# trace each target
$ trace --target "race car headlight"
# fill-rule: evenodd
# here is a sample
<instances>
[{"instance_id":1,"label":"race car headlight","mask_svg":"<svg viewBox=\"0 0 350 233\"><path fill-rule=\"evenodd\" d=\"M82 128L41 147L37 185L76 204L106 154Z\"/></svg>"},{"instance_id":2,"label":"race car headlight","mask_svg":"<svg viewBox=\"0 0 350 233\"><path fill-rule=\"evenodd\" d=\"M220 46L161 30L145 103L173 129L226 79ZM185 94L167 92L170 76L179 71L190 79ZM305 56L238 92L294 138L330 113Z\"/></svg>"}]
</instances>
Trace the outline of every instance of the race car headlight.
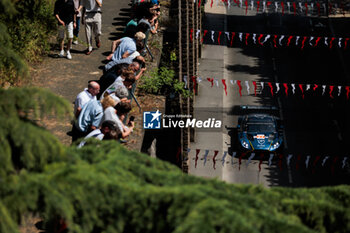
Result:
<instances>
[{"instance_id":1,"label":"race car headlight","mask_svg":"<svg viewBox=\"0 0 350 233\"><path fill-rule=\"evenodd\" d=\"M277 142L271 146L270 150L274 150L276 149L281 145L279 144L281 143Z\"/></svg>"},{"instance_id":2,"label":"race car headlight","mask_svg":"<svg viewBox=\"0 0 350 233\"><path fill-rule=\"evenodd\" d=\"M247 149L249 148L249 144L245 141L242 140L241 143L242 146Z\"/></svg>"}]
</instances>

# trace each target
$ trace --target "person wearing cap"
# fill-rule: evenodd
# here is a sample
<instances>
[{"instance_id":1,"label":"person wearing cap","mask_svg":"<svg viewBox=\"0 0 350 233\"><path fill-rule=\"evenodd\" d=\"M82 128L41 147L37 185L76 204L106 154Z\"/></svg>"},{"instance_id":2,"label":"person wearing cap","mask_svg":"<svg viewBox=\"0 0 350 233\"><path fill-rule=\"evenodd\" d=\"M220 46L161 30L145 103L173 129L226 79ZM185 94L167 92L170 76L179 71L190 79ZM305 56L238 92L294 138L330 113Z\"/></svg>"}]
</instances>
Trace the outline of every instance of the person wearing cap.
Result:
<instances>
[{"instance_id":1,"label":"person wearing cap","mask_svg":"<svg viewBox=\"0 0 350 233\"><path fill-rule=\"evenodd\" d=\"M137 32L134 36L134 38L126 37L113 41L110 55L105 59L110 60L114 60L112 61L120 60L127 57L133 53L137 50L137 43L141 43L145 38L145 34L141 32Z\"/></svg>"}]
</instances>

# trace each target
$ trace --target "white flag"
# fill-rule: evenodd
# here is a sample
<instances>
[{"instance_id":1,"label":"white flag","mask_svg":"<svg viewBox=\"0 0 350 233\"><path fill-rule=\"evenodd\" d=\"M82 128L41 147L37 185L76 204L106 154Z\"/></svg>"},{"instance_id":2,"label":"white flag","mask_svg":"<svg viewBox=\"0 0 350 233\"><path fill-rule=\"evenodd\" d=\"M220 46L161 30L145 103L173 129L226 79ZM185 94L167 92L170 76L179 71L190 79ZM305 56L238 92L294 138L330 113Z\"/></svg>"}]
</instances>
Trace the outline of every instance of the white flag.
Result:
<instances>
[{"instance_id":1,"label":"white flag","mask_svg":"<svg viewBox=\"0 0 350 233\"><path fill-rule=\"evenodd\" d=\"M324 10L324 14L326 14L326 5L327 4L323 3L322 4Z\"/></svg>"},{"instance_id":2,"label":"white flag","mask_svg":"<svg viewBox=\"0 0 350 233\"><path fill-rule=\"evenodd\" d=\"M226 155L227 157L227 151L224 151L224 153L222 159L222 166L224 166Z\"/></svg>"},{"instance_id":3,"label":"white flag","mask_svg":"<svg viewBox=\"0 0 350 233\"><path fill-rule=\"evenodd\" d=\"M205 153L203 159L204 157L204 167L207 161L207 157L209 153L209 150L205 150Z\"/></svg>"},{"instance_id":4,"label":"white flag","mask_svg":"<svg viewBox=\"0 0 350 233\"><path fill-rule=\"evenodd\" d=\"M199 84L202 80L202 78L201 77L197 77L197 81Z\"/></svg>"},{"instance_id":5,"label":"white flag","mask_svg":"<svg viewBox=\"0 0 350 233\"><path fill-rule=\"evenodd\" d=\"M250 157L249 157L247 162L246 163L246 168L248 166L251 161L255 156L255 153L251 153Z\"/></svg>"},{"instance_id":6,"label":"white flag","mask_svg":"<svg viewBox=\"0 0 350 233\"><path fill-rule=\"evenodd\" d=\"M268 166L271 167L273 156L274 158L274 154L271 153L268 161Z\"/></svg>"},{"instance_id":7,"label":"white flag","mask_svg":"<svg viewBox=\"0 0 350 233\"><path fill-rule=\"evenodd\" d=\"M275 11L277 14L278 10L278 2L275 2Z\"/></svg>"},{"instance_id":8,"label":"white flag","mask_svg":"<svg viewBox=\"0 0 350 233\"><path fill-rule=\"evenodd\" d=\"M188 85L187 76L186 75L183 76L183 80L185 84L184 88L185 87L186 90L188 86L186 85Z\"/></svg>"},{"instance_id":9,"label":"white flag","mask_svg":"<svg viewBox=\"0 0 350 233\"><path fill-rule=\"evenodd\" d=\"M230 41L230 37L229 32L225 32L226 36L227 36L227 40Z\"/></svg>"},{"instance_id":10,"label":"white flag","mask_svg":"<svg viewBox=\"0 0 350 233\"><path fill-rule=\"evenodd\" d=\"M276 93L275 91L276 95L279 91L280 89L280 84L278 83L276 83Z\"/></svg>"},{"instance_id":11,"label":"white flag","mask_svg":"<svg viewBox=\"0 0 350 233\"><path fill-rule=\"evenodd\" d=\"M236 84L237 80L230 80L231 84L234 85Z\"/></svg>"},{"instance_id":12,"label":"white flag","mask_svg":"<svg viewBox=\"0 0 350 233\"><path fill-rule=\"evenodd\" d=\"M265 38L263 42L261 43L264 44L271 36L268 34Z\"/></svg>"},{"instance_id":13,"label":"white flag","mask_svg":"<svg viewBox=\"0 0 350 233\"><path fill-rule=\"evenodd\" d=\"M325 45L328 46L328 37L325 37Z\"/></svg>"},{"instance_id":14,"label":"white flag","mask_svg":"<svg viewBox=\"0 0 350 233\"><path fill-rule=\"evenodd\" d=\"M341 94L341 92L342 86L338 86L338 96L342 95Z\"/></svg>"},{"instance_id":15,"label":"white flag","mask_svg":"<svg viewBox=\"0 0 350 233\"><path fill-rule=\"evenodd\" d=\"M293 156L292 154L289 154L287 158L287 164L288 168L290 164L290 161Z\"/></svg>"},{"instance_id":16,"label":"white flag","mask_svg":"<svg viewBox=\"0 0 350 233\"><path fill-rule=\"evenodd\" d=\"M340 49L342 46L342 42L341 44L342 38L339 38L338 41L338 45Z\"/></svg>"},{"instance_id":17,"label":"white flag","mask_svg":"<svg viewBox=\"0 0 350 233\"><path fill-rule=\"evenodd\" d=\"M346 164L346 160L347 162L348 157L344 157L344 158L342 162L342 168L343 170Z\"/></svg>"},{"instance_id":18,"label":"white flag","mask_svg":"<svg viewBox=\"0 0 350 233\"><path fill-rule=\"evenodd\" d=\"M198 39L200 32L199 28L196 33L196 39Z\"/></svg>"},{"instance_id":19,"label":"white flag","mask_svg":"<svg viewBox=\"0 0 350 233\"><path fill-rule=\"evenodd\" d=\"M216 84L217 87L219 87L219 83L218 79L215 78L214 80Z\"/></svg>"},{"instance_id":20,"label":"white flag","mask_svg":"<svg viewBox=\"0 0 350 233\"><path fill-rule=\"evenodd\" d=\"M253 37L254 44L256 44L256 34L254 32Z\"/></svg>"},{"instance_id":21,"label":"white flag","mask_svg":"<svg viewBox=\"0 0 350 233\"><path fill-rule=\"evenodd\" d=\"M264 82L260 82L261 86L260 94L262 94L262 92L264 88Z\"/></svg>"},{"instance_id":22,"label":"white flag","mask_svg":"<svg viewBox=\"0 0 350 233\"><path fill-rule=\"evenodd\" d=\"M243 33L240 32L239 34L239 38L242 43L242 39Z\"/></svg>"},{"instance_id":23,"label":"white flag","mask_svg":"<svg viewBox=\"0 0 350 233\"><path fill-rule=\"evenodd\" d=\"M285 36L283 35L282 34L279 40L280 47L281 45L282 47L282 40L283 40Z\"/></svg>"},{"instance_id":24,"label":"white flag","mask_svg":"<svg viewBox=\"0 0 350 233\"><path fill-rule=\"evenodd\" d=\"M301 2L298 3L301 13L302 11L303 13L303 8Z\"/></svg>"},{"instance_id":25,"label":"white flag","mask_svg":"<svg viewBox=\"0 0 350 233\"><path fill-rule=\"evenodd\" d=\"M296 36L296 45L297 47L300 37L300 36Z\"/></svg>"},{"instance_id":26,"label":"white flag","mask_svg":"<svg viewBox=\"0 0 350 233\"><path fill-rule=\"evenodd\" d=\"M312 35L309 40L310 47L311 46L313 46L311 42L314 38Z\"/></svg>"},{"instance_id":27,"label":"white flag","mask_svg":"<svg viewBox=\"0 0 350 233\"><path fill-rule=\"evenodd\" d=\"M292 87L293 96L295 93L295 84L292 83L291 85Z\"/></svg>"},{"instance_id":28,"label":"white flag","mask_svg":"<svg viewBox=\"0 0 350 233\"><path fill-rule=\"evenodd\" d=\"M266 10L266 1L263 1L263 11L261 12L265 12Z\"/></svg>"},{"instance_id":29,"label":"white flag","mask_svg":"<svg viewBox=\"0 0 350 233\"><path fill-rule=\"evenodd\" d=\"M325 164L329 157L330 156L325 156L325 157L322 162L322 166L323 168Z\"/></svg>"},{"instance_id":30,"label":"white flag","mask_svg":"<svg viewBox=\"0 0 350 233\"><path fill-rule=\"evenodd\" d=\"M305 162L306 166L306 168L308 168L309 162L311 156L309 155L308 155Z\"/></svg>"},{"instance_id":31,"label":"white flag","mask_svg":"<svg viewBox=\"0 0 350 233\"><path fill-rule=\"evenodd\" d=\"M322 89L322 95L326 94L325 93L326 87L326 85L322 85L322 87L323 91Z\"/></svg>"},{"instance_id":32,"label":"white flag","mask_svg":"<svg viewBox=\"0 0 350 233\"><path fill-rule=\"evenodd\" d=\"M310 84L307 84L306 87L306 91L307 91L311 88Z\"/></svg>"},{"instance_id":33,"label":"white flag","mask_svg":"<svg viewBox=\"0 0 350 233\"><path fill-rule=\"evenodd\" d=\"M288 10L289 14L290 12L290 2L287 2Z\"/></svg>"},{"instance_id":34,"label":"white flag","mask_svg":"<svg viewBox=\"0 0 350 233\"><path fill-rule=\"evenodd\" d=\"M236 152L233 152L231 159L231 165L235 164L234 163L234 157L236 156Z\"/></svg>"},{"instance_id":35,"label":"white flag","mask_svg":"<svg viewBox=\"0 0 350 233\"><path fill-rule=\"evenodd\" d=\"M254 1L252 0L251 3L251 10L255 9L254 8Z\"/></svg>"},{"instance_id":36,"label":"white flag","mask_svg":"<svg viewBox=\"0 0 350 233\"><path fill-rule=\"evenodd\" d=\"M212 42L215 42L214 37L214 33L216 32L212 31L211 32L211 38Z\"/></svg>"},{"instance_id":37,"label":"white flag","mask_svg":"<svg viewBox=\"0 0 350 233\"><path fill-rule=\"evenodd\" d=\"M248 95L250 95L250 89L249 82L247 81L245 81L245 83L247 90Z\"/></svg>"}]
</instances>

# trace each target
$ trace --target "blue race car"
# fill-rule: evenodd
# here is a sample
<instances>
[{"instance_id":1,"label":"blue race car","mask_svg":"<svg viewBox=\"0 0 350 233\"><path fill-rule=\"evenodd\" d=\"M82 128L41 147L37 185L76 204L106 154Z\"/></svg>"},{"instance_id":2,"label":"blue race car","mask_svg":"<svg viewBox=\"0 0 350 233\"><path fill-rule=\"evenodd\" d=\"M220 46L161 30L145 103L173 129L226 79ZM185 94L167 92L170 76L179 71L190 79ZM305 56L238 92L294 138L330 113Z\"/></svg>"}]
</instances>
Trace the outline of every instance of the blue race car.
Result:
<instances>
[{"instance_id":1,"label":"blue race car","mask_svg":"<svg viewBox=\"0 0 350 233\"><path fill-rule=\"evenodd\" d=\"M280 122L278 118L267 114L250 114L248 115L240 116L238 120L238 127L237 125L238 133L238 137L239 143L243 150L254 150L271 151L276 151L281 145L283 141L281 126L279 123Z\"/></svg>"}]
</instances>

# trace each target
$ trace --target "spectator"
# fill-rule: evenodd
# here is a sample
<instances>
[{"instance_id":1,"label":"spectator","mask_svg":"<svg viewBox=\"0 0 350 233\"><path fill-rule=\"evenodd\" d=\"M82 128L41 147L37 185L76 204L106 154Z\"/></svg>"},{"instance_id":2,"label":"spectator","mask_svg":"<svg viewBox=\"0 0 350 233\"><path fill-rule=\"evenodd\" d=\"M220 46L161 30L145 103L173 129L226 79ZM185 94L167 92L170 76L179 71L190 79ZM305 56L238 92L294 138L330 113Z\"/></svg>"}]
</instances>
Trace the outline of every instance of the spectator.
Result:
<instances>
[{"instance_id":1,"label":"spectator","mask_svg":"<svg viewBox=\"0 0 350 233\"><path fill-rule=\"evenodd\" d=\"M114 107L117 103L115 99L111 97L112 96L107 93L105 93L103 97L104 97L101 101L102 106L104 110L109 107L111 106Z\"/></svg>"},{"instance_id":2,"label":"spectator","mask_svg":"<svg viewBox=\"0 0 350 233\"><path fill-rule=\"evenodd\" d=\"M134 52L129 56L125 58L118 60L113 60L106 64L105 67L105 72L108 72L114 69L111 68L114 68L116 65L125 63L127 64L131 64L134 60L134 59L141 64L145 64L145 60L140 54L144 48L142 42L138 42L140 43L137 43L137 51Z\"/></svg>"},{"instance_id":3,"label":"spectator","mask_svg":"<svg viewBox=\"0 0 350 233\"><path fill-rule=\"evenodd\" d=\"M119 141L117 140L121 139L121 134L117 132L120 132L115 130L112 130L104 134L104 138L101 140L114 140Z\"/></svg>"},{"instance_id":4,"label":"spectator","mask_svg":"<svg viewBox=\"0 0 350 233\"><path fill-rule=\"evenodd\" d=\"M127 23L125 28L124 31L124 35L127 37L133 37L137 31L136 30L138 19L137 19L135 14L134 11L131 11L131 15L130 16L131 20Z\"/></svg>"},{"instance_id":5,"label":"spectator","mask_svg":"<svg viewBox=\"0 0 350 233\"><path fill-rule=\"evenodd\" d=\"M86 104L85 104L80 114L76 123L76 127L78 130L78 135L77 133L78 138L85 136L92 131L98 128L101 122L101 120L103 116L103 109L101 104L100 101L95 100L91 100Z\"/></svg>"},{"instance_id":6,"label":"spectator","mask_svg":"<svg viewBox=\"0 0 350 233\"><path fill-rule=\"evenodd\" d=\"M143 23L147 25L147 32L145 34L147 35L149 31L150 31L152 26L151 24L153 21L154 17L152 13L147 11L147 12L143 18L138 22L139 24Z\"/></svg>"},{"instance_id":7,"label":"spectator","mask_svg":"<svg viewBox=\"0 0 350 233\"><path fill-rule=\"evenodd\" d=\"M78 37L80 29L80 22L82 14L80 9L79 11L79 7L81 4L81 0L74 0L75 11L76 15L76 26L73 31L73 41L72 43L76 45L78 44Z\"/></svg>"},{"instance_id":8,"label":"spectator","mask_svg":"<svg viewBox=\"0 0 350 233\"><path fill-rule=\"evenodd\" d=\"M117 126L117 129L121 131L121 135L120 133L121 138L125 139L126 137L130 135L133 130L134 126L134 122L133 121L129 121L128 127L123 124L122 122L124 121L126 114L128 114L131 110L131 104L126 102L121 102L119 103L113 107L108 108L104 111L103 122L109 120L115 122Z\"/></svg>"},{"instance_id":9,"label":"spectator","mask_svg":"<svg viewBox=\"0 0 350 233\"><path fill-rule=\"evenodd\" d=\"M129 92L127 88L125 86L121 85L119 85L118 87L117 85L115 92L110 94L109 96L114 100L117 105L120 102L129 102L131 101L126 98L129 96ZM104 97L103 101L105 99Z\"/></svg>"},{"instance_id":10,"label":"spectator","mask_svg":"<svg viewBox=\"0 0 350 233\"><path fill-rule=\"evenodd\" d=\"M89 138L95 138L99 140L104 140L113 139L117 140L120 133L115 123L115 122L107 120L102 123L101 129L96 129L90 132L78 146L78 148L80 148L84 146Z\"/></svg>"},{"instance_id":11,"label":"spectator","mask_svg":"<svg viewBox=\"0 0 350 233\"><path fill-rule=\"evenodd\" d=\"M145 39L145 34L141 32L137 32L133 38L128 37L124 37L118 40L113 41L110 55L105 59L110 60L114 60L112 61L120 60L127 57L137 50L137 46L136 48L136 43L143 42L141 41Z\"/></svg>"},{"instance_id":12,"label":"spectator","mask_svg":"<svg viewBox=\"0 0 350 233\"><path fill-rule=\"evenodd\" d=\"M101 96L103 97L105 92L106 92L109 94L115 92L116 88L120 85L124 86L128 89L131 89L133 84L136 80L135 81L135 76L132 70L130 69L126 69L128 70L123 71L122 75L118 76L111 85L108 86Z\"/></svg>"},{"instance_id":13,"label":"spectator","mask_svg":"<svg viewBox=\"0 0 350 233\"><path fill-rule=\"evenodd\" d=\"M92 43L93 39L93 35L94 35L97 49L98 47L99 49L101 45L100 34L101 36L102 19L101 14L102 0L82 0L82 4L79 8L80 11L83 6L85 9L84 19L86 38L88 47L86 51L86 55L90 55L91 54L93 50Z\"/></svg>"},{"instance_id":14,"label":"spectator","mask_svg":"<svg viewBox=\"0 0 350 233\"><path fill-rule=\"evenodd\" d=\"M67 35L68 39L67 46L67 59L72 59L72 57L70 53L70 49L72 44L73 34L73 28L76 28L76 18L74 4L73 0L56 0L54 8L54 14L58 22L59 27L58 30L58 38L60 46L60 50L59 57L64 57L64 40L66 29L67 31Z\"/></svg>"},{"instance_id":15,"label":"spectator","mask_svg":"<svg viewBox=\"0 0 350 233\"><path fill-rule=\"evenodd\" d=\"M77 96L74 105L74 115L75 115L77 119L84 105L88 102L93 99L96 100L96 96L99 92L100 90L100 86L97 82L93 81L91 81L88 85L88 87L83 90L85 91L80 92Z\"/></svg>"}]
</instances>

